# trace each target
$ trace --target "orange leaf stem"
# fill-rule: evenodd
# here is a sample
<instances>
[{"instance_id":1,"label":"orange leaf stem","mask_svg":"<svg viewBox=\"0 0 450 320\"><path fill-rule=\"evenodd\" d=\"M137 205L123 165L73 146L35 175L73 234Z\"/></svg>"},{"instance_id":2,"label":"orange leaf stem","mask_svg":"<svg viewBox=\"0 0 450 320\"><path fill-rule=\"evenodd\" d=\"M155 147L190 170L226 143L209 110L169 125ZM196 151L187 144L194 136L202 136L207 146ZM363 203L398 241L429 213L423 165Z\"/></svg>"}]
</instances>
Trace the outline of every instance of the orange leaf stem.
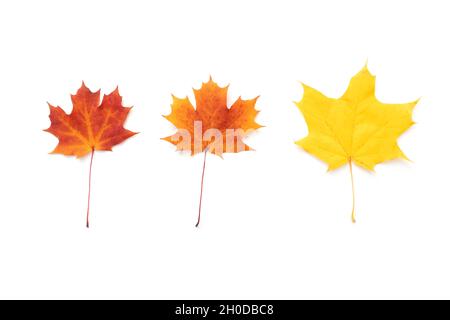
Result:
<instances>
[{"instance_id":1,"label":"orange leaf stem","mask_svg":"<svg viewBox=\"0 0 450 320\"><path fill-rule=\"evenodd\" d=\"M206 162L207 150L209 149L205 148L204 154L203 169L202 171L201 186L200 196L199 205L198 220L196 226L197 227L199 226L201 217L201 210L202 202L203 190L204 178Z\"/></svg>"},{"instance_id":2,"label":"orange leaf stem","mask_svg":"<svg viewBox=\"0 0 450 320\"><path fill-rule=\"evenodd\" d=\"M86 223L86 227L89 228L89 220L90 206L91 188L91 187L92 167L94 155L95 150L93 147L92 149L90 162L89 177L89 182L88 195L87 214Z\"/></svg>"}]
</instances>

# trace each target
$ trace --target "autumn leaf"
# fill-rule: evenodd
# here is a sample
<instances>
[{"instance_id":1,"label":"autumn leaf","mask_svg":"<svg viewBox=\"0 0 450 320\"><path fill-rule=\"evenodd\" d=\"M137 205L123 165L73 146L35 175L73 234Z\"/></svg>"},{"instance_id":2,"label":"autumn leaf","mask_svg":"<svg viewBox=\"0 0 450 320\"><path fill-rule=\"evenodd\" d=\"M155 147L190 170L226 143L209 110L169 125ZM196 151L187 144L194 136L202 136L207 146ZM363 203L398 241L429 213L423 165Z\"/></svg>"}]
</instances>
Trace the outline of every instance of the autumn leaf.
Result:
<instances>
[{"instance_id":1,"label":"autumn leaf","mask_svg":"<svg viewBox=\"0 0 450 320\"><path fill-rule=\"evenodd\" d=\"M212 153L219 155L226 152L233 153L251 150L242 140L248 133L261 127L255 120L258 112L255 107L258 97L250 100L244 100L239 97L232 105L230 109L227 106L227 99L228 87L221 88L210 78L209 82L202 85L201 89L194 91L196 103L195 109L187 97L183 99L173 96L172 112L164 117L180 130L175 134L163 139L177 146L178 150L183 151L189 151L193 155L208 150Z\"/></svg>"},{"instance_id":2,"label":"autumn leaf","mask_svg":"<svg viewBox=\"0 0 450 320\"><path fill-rule=\"evenodd\" d=\"M366 66L352 78L347 90L342 97L337 99L329 98L318 91L306 85L303 85L304 92L302 100L296 104L303 115L308 126L309 135L295 143L308 152L327 163L330 171L338 168L344 165L349 164L352 181L353 198L352 221L355 222L355 197L352 164L356 164L364 169L372 171L376 165L382 162L398 158L407 159L397 143L398 137L413 125L412 117L413 109L418 101L401 104L386 104L379 101L375 95L375 79Z\"/></svg>"},{"instance_id":3,"label":"autumn leaf","mask_svg":"<svg viewBox=\"0 0 450 320\"><path fill-rule=\"evenodd\" d=\"M196 105L195 109L187 97L182 99L173 96L173 102L171 108L171 113L164 117L169 121L179 130L173 135L162 139L177 146L177 150L182 151L186 151L193 155L204 152L198 220L196 227L200 224L201 206L203 188L203 184L207 152L222 156L223 153L234 153L251 150L251 148L243 142L243 139L255 130L262 127L254 120L259 112L255 108L258 97L250 100L243 100L240 96L228 109L227 102L228 86L223 88L219 87L211 78L208 82L203 84L199 90L194 90Z\"/></svg>"},{"instance_id":4,"label":"autumn leaf","mask_svg":"<svg viewBox=\"0 0 450 320\"><path fill-rule=\"evenodd\" d=\"M83 82L81 87L76 94L71 96L73 107L71 114L66 114L62 108L53 106L49 104L51 125L47 130L43 130L54 135L59 139L59 143L51 153L54 154L62 154L68 156L75 156L80 158L90 154L89 190L88 197L87 221L86 224L89 228L89 215L91 183L92 164L95 151L111 151L113 147L134 135L137 133L122 128L132 107L123 107L122 100L117 87L111 94L104 96L100 104L100 90L96 92L91 92Z\"/></svg>"}]
</instances>

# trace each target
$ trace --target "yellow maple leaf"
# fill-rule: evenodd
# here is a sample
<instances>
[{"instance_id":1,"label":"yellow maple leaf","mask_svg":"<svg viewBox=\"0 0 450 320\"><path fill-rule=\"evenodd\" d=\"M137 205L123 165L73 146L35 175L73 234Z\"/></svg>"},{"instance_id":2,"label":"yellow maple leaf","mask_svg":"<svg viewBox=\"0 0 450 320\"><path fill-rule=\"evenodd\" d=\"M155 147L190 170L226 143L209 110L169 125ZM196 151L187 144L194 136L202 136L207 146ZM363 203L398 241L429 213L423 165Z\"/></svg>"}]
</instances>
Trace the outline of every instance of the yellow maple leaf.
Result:
<instances>
[{"instance_id":1,"label":"yellow maple leaf","mask_svg":"<svg viewBox=\"0 0 450 320\"><path fill-rule=\"evenodd\" d=\"M398 137L414 124L412 117L413 109L418 101L401 104L386 104L379 101L375 95L375 79L366 66L352 78L346 91L342 97L337 99L327 97L315 89L303 84L304 92L302 100L296 104L303 115L308 127L308 136L295 143L308 152L327 163L330 171L349 163L352 181L353 199L352 221L355 222L355 201L352 163L368 170L373 170L376 164L389 160L400 158L407 159L397 144Z\"/></svg>"}]
</instances>

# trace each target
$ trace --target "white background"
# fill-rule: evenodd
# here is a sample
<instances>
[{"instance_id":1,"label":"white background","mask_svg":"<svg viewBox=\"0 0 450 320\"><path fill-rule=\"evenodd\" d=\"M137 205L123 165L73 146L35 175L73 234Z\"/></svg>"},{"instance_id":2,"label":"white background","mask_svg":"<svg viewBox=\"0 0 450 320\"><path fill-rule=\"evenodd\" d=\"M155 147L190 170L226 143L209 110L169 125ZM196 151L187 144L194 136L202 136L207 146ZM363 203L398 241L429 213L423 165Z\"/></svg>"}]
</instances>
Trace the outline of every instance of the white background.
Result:
<instances>
[{"instance_id":1,"label":"white background","mask_svg":"<svg viewBox=\"0 0 450 320\"><path fill-rule=\"evenodd\" d=\"M450 189L449 98L450 82L449 11L446 1L97 1L5 1L0 3L0 144L0 298L237 298L450 298ZM343 93L351 77L361 69L368 58L370 71L377 76L377 97L387 103L407 102L422 97L413 117L418 124L400 138L400 146L414 162L396 161L378 165L375 175L356 168L357 225L350 223L351 189L348 167L327 174L326 165L301 150L293 143L307 134L305 122L292 101L302 99L300 80L335 98ZM173 146L159 138L172 134L175 128L160 115L170 112L171 94L192 97L192 87L198 88L211 75L222 86L230 84L229 99L261 97L257 105L261 112L258 121L266 126L246 141L257 151L216 157L208 155L205 182L202 228L195 228L203 156L190 157L176 153ZM108 153L98 153L94 159L91 228L86 230L85 223L89 158L79 159L50 154L58 140L42 130L49 126L47 101L71 111L70 93L75 93L83 79L91 89L109 93L118 84L126 105L135 106L125 127L140 133Z\"/></svg>"}]
</instances>

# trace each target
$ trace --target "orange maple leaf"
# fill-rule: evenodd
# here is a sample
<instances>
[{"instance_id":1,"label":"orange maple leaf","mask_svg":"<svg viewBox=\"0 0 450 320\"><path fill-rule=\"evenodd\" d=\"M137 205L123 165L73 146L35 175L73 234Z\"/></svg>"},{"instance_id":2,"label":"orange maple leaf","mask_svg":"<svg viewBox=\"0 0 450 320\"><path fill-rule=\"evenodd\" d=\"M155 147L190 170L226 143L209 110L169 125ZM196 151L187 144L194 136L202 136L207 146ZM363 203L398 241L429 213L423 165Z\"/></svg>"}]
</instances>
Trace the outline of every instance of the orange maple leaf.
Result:
<instances>
[{"instance_id":1,"label":"orange maple leaf","mask_svg":"<svg viewBox=\"0 0 450 320\"><path fill-rule=\"evenodd\" d=\"M243 151L253 150L242 141L248 134L262 126L256 123L255 119L259 112L255 107L258 97L250 100L244 100L239 97L228 109L227 100L228 86L223 88L220 87L210 78L209 82L203 84L199 90L194 90L196 105L195 109L187 97L183 99L173 96L173 100L171 113L164 117L178 128L177 132L173 135L162 139L177 146L177 150L184 151L189 151L191 156L204 151L203 168L201 182L200 201L196 228L200 223L204 176L206 161L206 156L208 151L219 156L225 153L235 153Z\"/></svg>"},{"instance_id":2,"label":"orange maple leaf","mask_svg":"<svg viewBox=\"0 0 450 320\"><path fill-rule=\"evenodd\" d=\"M113 146L118 144L136 134L136 133L123 128L124 123L132 107L122 107L122 100L117 87L111 94L103 96L103 100L100 105L100 90L93 93L83 84L76 94L71 96L73 105L73 110L69 115L59 107L55 107L49 104L51 125L46 131L56 136L60 141L52 153L82 157L96 150L110 151Z\"/></svg>"},{"instance_id":3,"label":"orange maple leaf","mask_svg":"<svg viewBox=\"0 0 450 320\"><path fill-rule=\"evenodd\" d=\"M173 96L173 101L171 113L164 117L178 128L177 134L162 139L177 145L177 149L181 151L190 151L191 155L202 152L208 149L212 153L220 156L225 152L233 153L250 150L252 149L241 140L254 130L263 127L254 121L259 112L255 108L258 97L250 100L244 100L240 97L234 102L230 108L227 107L227 99L228 87L221 88L210 78L209 82L203 83L201 89L197 90L193 90L195 95L196 105L196 110L187 97L183 99Z\"/></svg>"},{"instance_id":4,"label":"orange maple leaf","mask_svg":"<svg viewBox=\"0 0 450 320\"><path fill-rule=\"evenodd\" d=\"M60 106L55 107L49 104L51 125L47 130L43 130L56 136L60 140L52 154L61 154L80 158L90 153L91 157L89 177L89 188L87 218L87 227L89 227L89 216L91 177L93 156L95 151L111 151L113 146L119 144L137 133L122 128L131 108L122 106L122 100L117 87L113 92L108 95L104 95L102 102L100 104L100 89L96 92L92 92L87 88L83 81L82 85L75 95L71 95L73 106L72 112L68 115Z\"/></svg>"}]
</instances>

